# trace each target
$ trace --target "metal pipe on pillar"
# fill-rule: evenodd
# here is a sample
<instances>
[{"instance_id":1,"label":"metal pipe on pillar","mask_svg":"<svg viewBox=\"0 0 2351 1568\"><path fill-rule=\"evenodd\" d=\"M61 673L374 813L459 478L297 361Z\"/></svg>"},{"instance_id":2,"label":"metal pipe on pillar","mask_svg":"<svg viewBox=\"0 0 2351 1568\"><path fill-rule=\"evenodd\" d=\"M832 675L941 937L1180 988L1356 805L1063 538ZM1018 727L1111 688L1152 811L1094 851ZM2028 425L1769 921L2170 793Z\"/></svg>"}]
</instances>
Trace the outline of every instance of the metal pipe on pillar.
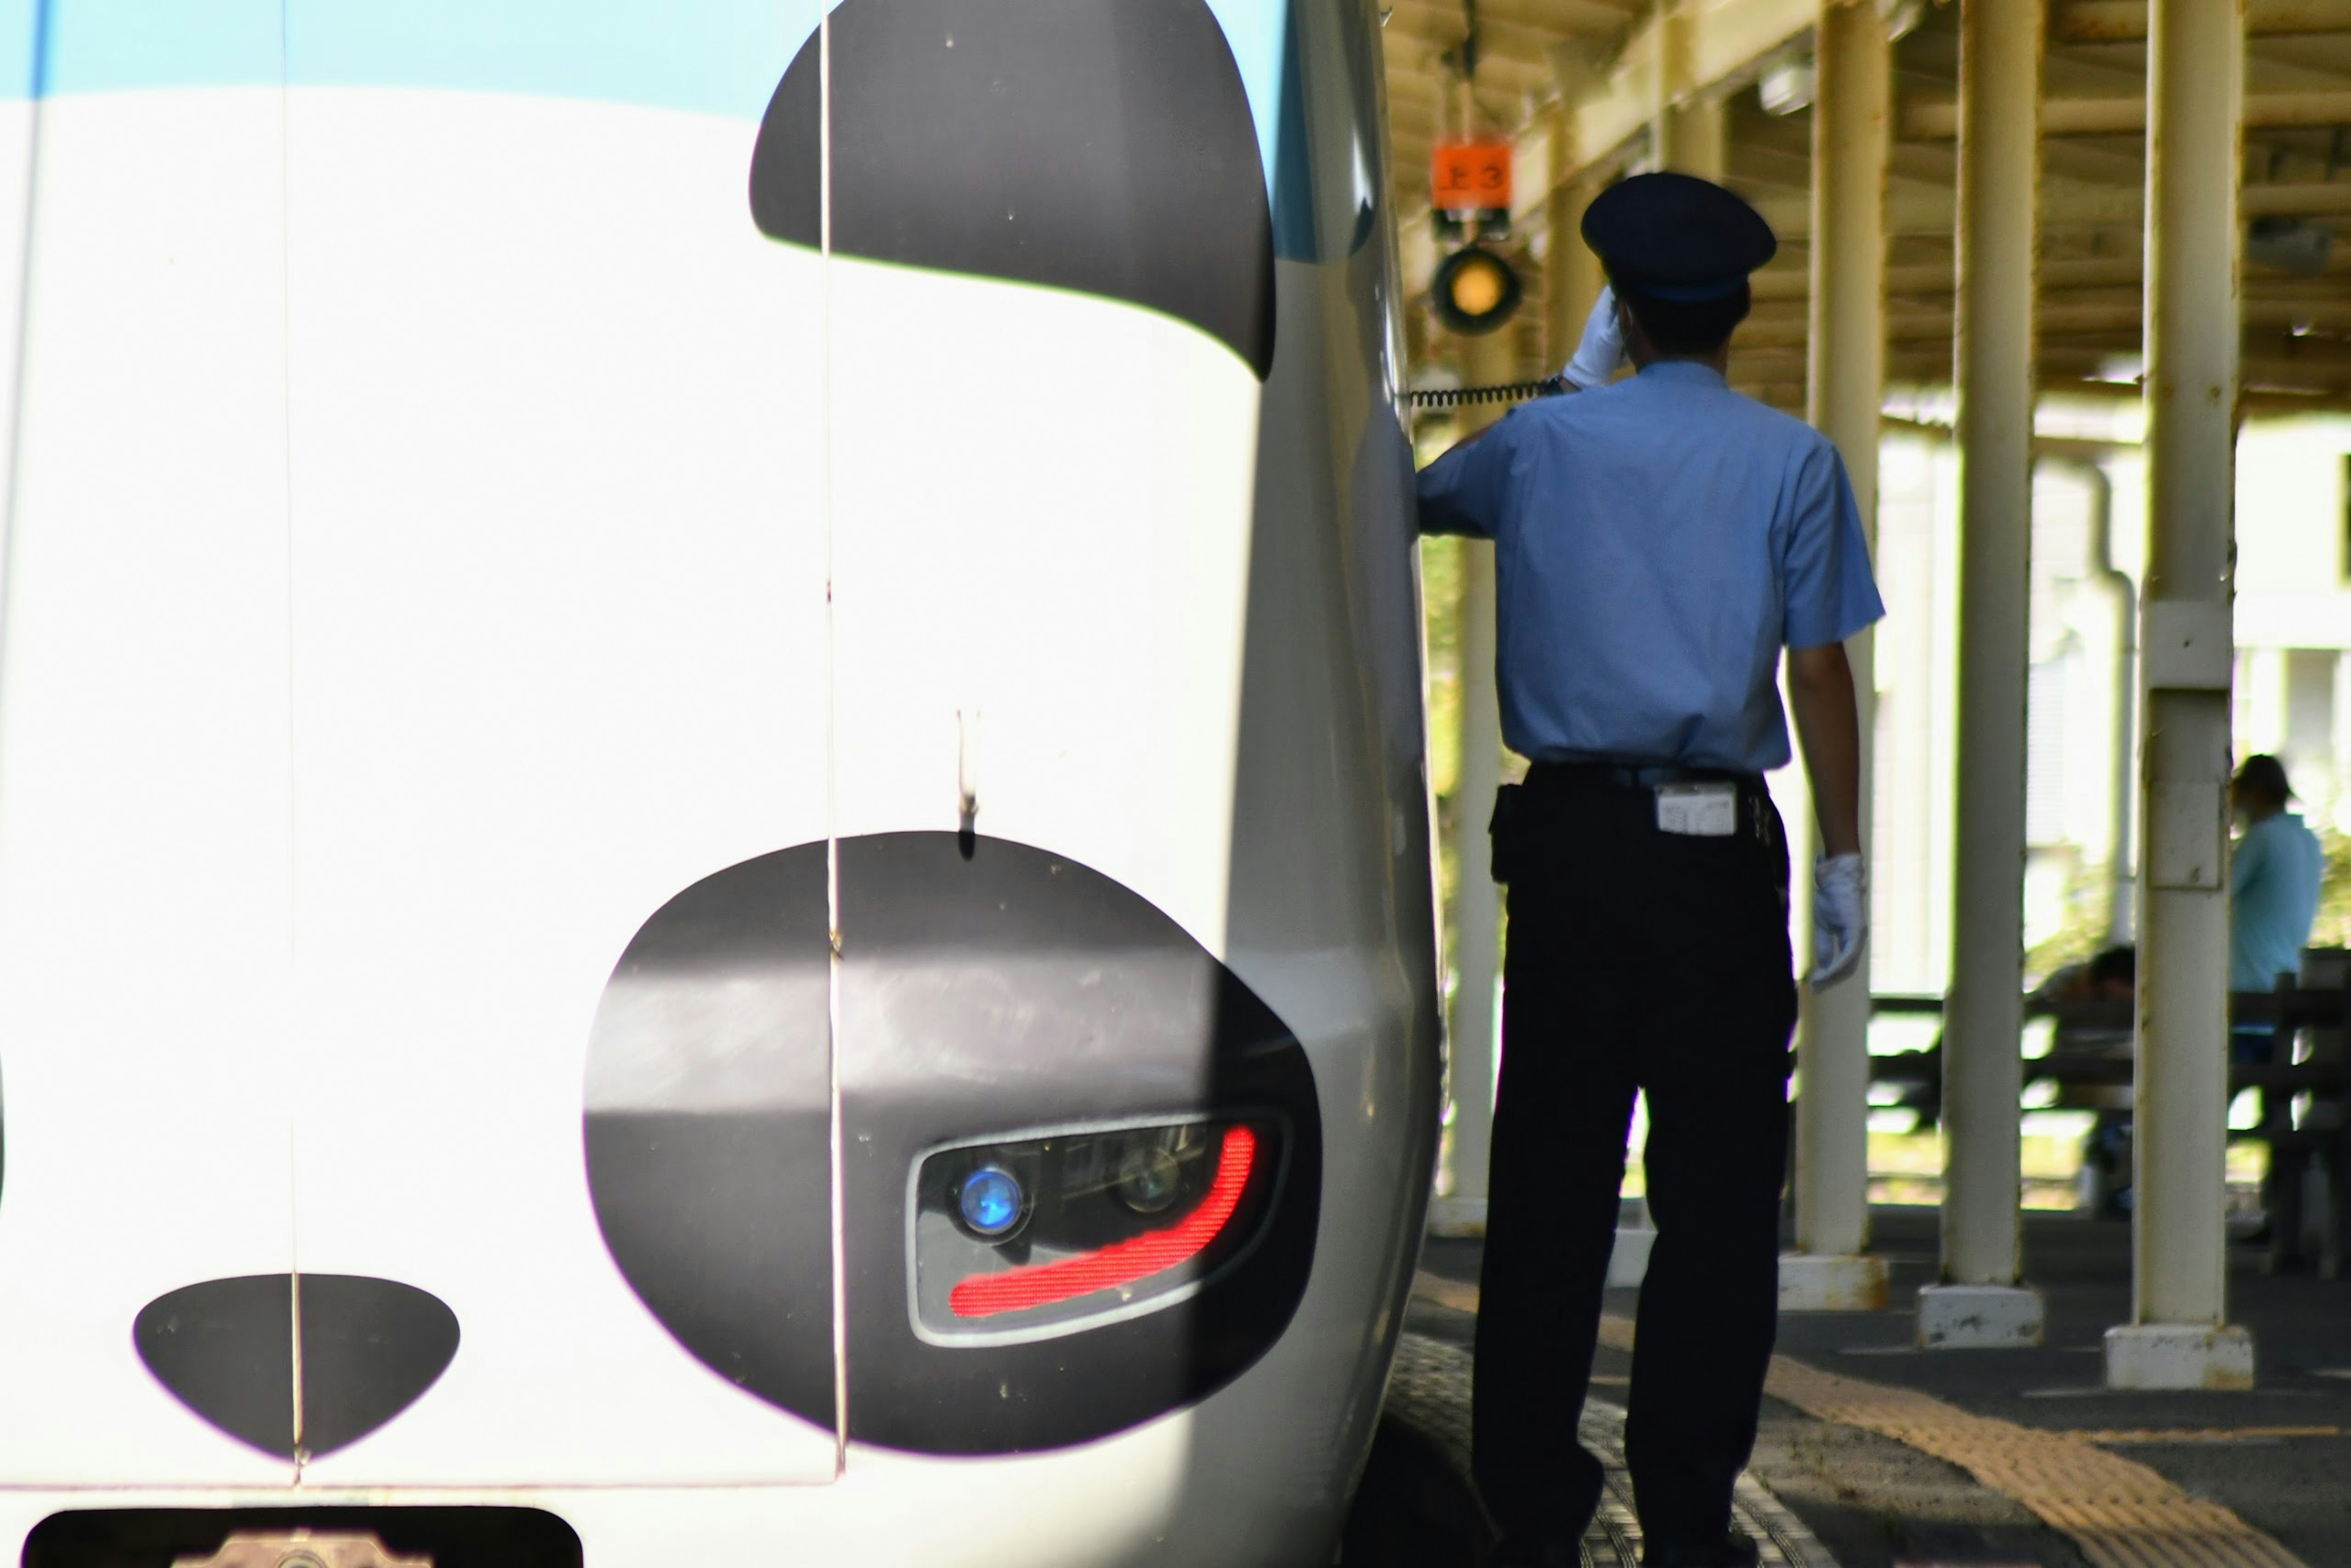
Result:
<instances>
[{"instance_id":1,"label":"metal pipe on pillar","mask_svg":"<svg viewBox=\"0 0 2351 1568\"><path fill-rule=\"evenodd\" d=\"M2133 941L2136 881L2132 853L2131 824L2136 789L2137 591L2130 577L2114 564L2113 484L2102 459L2072 452L2054 456L2049 449L2055 444L2043 442L2041 462L2059 464L2078 476L2089 490L2089 577L2105 588L2112 606L2113 635L2108 653L2112 674L2108 865L2110 882L2105 941L2111 946Z\"/></svg>"},{"instance_id":2,"label":"metal pipe on pillar","mask_svg":"<svg viewBox=\"0 0 2351 1568\"><path fill-rule=\"evenodd\" d=\"M1959 664L1953 962L1942 1049L1945 1172L1940 1282L1919 1292L1917 1340L1927 1348L2039 1344L2044 1331L2040 1292L2022 1286L2020 1120L2033 365L2040 98L2045 20L2043 0L1969 0L1960 16L1956 428L1960 461Z\"/></svg>"},{"instance_id":3,"label":"metal pipe on pillar","mask_svg":"<svg viewBox=\"0 0 2351 1568\"><path fill-rule=\"evenodd\" d=\"M1874 550L1885 339L1885 208L1889 136L1891 56L1885 26L1875 4L1823 0L1816 33L1807 382L1808 417L1839 447ZM1795 1168L1796 1250L1781 1259L1780 1300L1782 1310L1855 1310L1884 1307L1888 1279L1885 1259L1866 1255L1869 979L1866 954L1858 971L1837 986L1807 996L1799 1028ZM1864 845L1869 841L1874 696L1873 637L1865 631L1848 644L1860 709Z\"/></svg>"},{"instance_id":4,"label":"metal pipe on pillar","mask_svg":"<svg viewBox=\"0 0 2351 1568\"><path fill-rule=\"evenodd\" d=\"M2102 463L2084 462L2082 471L2092 486L2092 573L2107 587L2114 602L2113 696L2110 876L2107 940L2110 945L2131 943L2135 927L2136 883L2132 826L2135 795L2137 690L2137 592L2129 576L2115 565L2113 551L2113 485Z\"/></svg>"},{"instance_id":5,"label":"metal pipe on pillar","mask_svg":"<svg viewBox=\"0 0 2351 1568\"><path fill-rule=\"evenodd\" d=\"M2230 775L2234 448L2239 379L2239 193L2244 49L2241 7L2196 0L2149 0L2146 310L2149 549L2141 607L2140 948L2135 1113L2133 1322L2105 1334L2106 1384L2126 1388L2249 1388L2254 1379L2252 1335L2226 1322L2224 1219L2228 1016L2227 781Z\"/></svg>"}]
</instances>

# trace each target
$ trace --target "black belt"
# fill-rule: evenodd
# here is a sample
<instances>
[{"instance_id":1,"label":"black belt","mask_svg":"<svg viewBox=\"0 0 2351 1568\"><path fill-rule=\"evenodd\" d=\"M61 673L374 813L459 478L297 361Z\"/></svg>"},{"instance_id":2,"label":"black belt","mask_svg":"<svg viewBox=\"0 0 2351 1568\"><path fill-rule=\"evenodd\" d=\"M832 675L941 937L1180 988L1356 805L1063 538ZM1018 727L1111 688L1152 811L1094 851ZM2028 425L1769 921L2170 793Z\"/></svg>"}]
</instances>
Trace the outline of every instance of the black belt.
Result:
<instances>
[{"instance_id":1,"label":"black belt","mask_svg":"<svg viewBox=\"0 0 2351 1568\"><path fill-rule=\"evenodd\" d=\"M1724 782L1762 789L1761 775L1754 773L1628 759L1593 759L1567 761L1535 761L1529 769L1527 782L1539 788L1576 783L1601 783L1625 789L1653 789L1666 784Z\"/></svg>"}]
</instances>

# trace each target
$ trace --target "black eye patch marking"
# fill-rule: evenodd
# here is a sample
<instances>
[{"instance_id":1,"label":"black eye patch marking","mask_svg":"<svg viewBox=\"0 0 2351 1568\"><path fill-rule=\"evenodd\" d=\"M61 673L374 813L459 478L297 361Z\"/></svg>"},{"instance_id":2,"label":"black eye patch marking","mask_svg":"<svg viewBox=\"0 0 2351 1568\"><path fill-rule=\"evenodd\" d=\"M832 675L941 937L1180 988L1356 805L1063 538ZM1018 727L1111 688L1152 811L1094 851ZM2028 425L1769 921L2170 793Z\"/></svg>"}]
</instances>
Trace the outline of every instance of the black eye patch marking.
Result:
<instances>
[{"instance_id":1,"label":"black eye patch marking","mask_svg":"<svg viewBox=\"0 0 2351 1568\"><path fill-rule=\"evenodd\" d=\"M843 1281L851 1437L885 1447L946 1455L1037 1451L1092 1440L1204 1398L1238 1376L1285 1333L1311 1272L1321 1214L1322 1119L1311 1064L1292 1032L1249 988L1157 906L1112 877L1036 847L979 835L967 861L951 833L935 831L845 838L840 845ZM1028 1128L1094 1126L1193 1117L1282 1127L1282 1169L1251 1249L1187 1301L1058 1337L986 1345L943 1343L920 1333L910 1273L911 1181L929 1151Z\"/></svg>"},{"instance_id":2,"label":"black eye patch marking","mask_svg":"<svg viewBox=\"0 0 2351 1568\"><path fill-rule=\"evenodd\" d=\"M1203 0L845 0L831 16L831 247L848 256L1061 287L1127 301L1188 321L1228 344L1262 381L1271 369L1274 327L1271 226L1260 156L1246 91L1223 32ZM788 68L765 116L751 161L750 198L754 221L767 236L812 247L820 244L821 108L818 39L812 37Z\"/></svg>"},{"instance_id":3,"label":"black eye patch marking","mask_svg":"<svg viewBox=\"0 0 2351 1568\"><path fill-rule=\"evenodd\" d=\"M858 1441L928 1453L1004 1453L1086 1442L1207 1396L1251 1365L1287 1328L1311 1274L1321 1213L1322 1120L1311 1062L1288 1027L1235 976L1163 912L1115 880L1029 845L943 831L851 836L838 841L841 947L838 1058L832 1057L826 844L804 843L705 876L656 911L630 944L603 996L590 1043L585 1134L590 1196L611 1257L631 1288L686 1352L756 1396L821 1427L834 1426L831 1090L837 1070L840 1095L848 1435ZM1021 1132L1199 1121L1280 1129L1280 1160L1253 1212L1254 1243L1186 1296L1140 1316L1072 1323L1071 1333L1025 1342L940 1343L919 1329L912 1260L921 1198L909 1186L931 1152Z\"/></svg>"}]
</instances>

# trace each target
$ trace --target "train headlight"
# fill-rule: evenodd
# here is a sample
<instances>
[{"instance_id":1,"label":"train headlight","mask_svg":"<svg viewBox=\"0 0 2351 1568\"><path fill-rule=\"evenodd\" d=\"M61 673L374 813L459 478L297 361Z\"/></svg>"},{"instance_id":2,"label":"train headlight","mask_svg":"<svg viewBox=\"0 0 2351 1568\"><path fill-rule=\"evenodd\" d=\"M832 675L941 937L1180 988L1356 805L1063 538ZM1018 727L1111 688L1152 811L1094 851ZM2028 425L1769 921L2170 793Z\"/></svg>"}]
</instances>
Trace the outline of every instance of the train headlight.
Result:
<instances>
[{"instance_id":1,"label":"train headlight","mask_svg":"<svg viewBox=\"0 0 2351 1568\"><path fill-rule=\"evenodd\" d=\"M989 1165L977 1167L963 1178L956 1190L956 1209L967 1228L976 1236L991 1241L1000 1240L1018 1228L1027 1208L1026 1196L1018 1176L999 1166Z\"/></svg>"},{"instance_id":2,"label":"train headlight","mask_svg":"<svg viewBox=\"0 0 2351 1568\"><path fill-rule=\"evenodd\" d=\"M1474 244L1453 253L1439 263L1431 283L1431 304L1440 321L1449 329L1465 335L1479 335L1498 329L1512 319L1524 293L1517 273L1502 256Z\"/></svg>"},{"instance_id":3,"label":"train headlight","mask_svg":"<svg viewBox=\"0 0 2351 1568\"><path fill-rule=\"evenodd\" d=\"M1116 1192L1120 1200L1139 1214L1157 1214L1171 1206L1179 1195L1183 1175L1176 1155L1155 1141L1137 1141L1122 1160Z\"/></svg>"},{"instance_id":4,"label":"train headlight","mask_svg":"<svg viewBox=\"0 0 2351 1568\"><path fill-rule=\"evenodd\" d=\"M1284 1148L1280 1120L1271 1115L1064 1134L934 1153L923 1161L914 1179L917 1320L931 1337L951 1340L1061 1332L1108 1314L1125 1314L1183 1299L1246 1250L1270 1208Z\"/></svg>"}]
</instances>

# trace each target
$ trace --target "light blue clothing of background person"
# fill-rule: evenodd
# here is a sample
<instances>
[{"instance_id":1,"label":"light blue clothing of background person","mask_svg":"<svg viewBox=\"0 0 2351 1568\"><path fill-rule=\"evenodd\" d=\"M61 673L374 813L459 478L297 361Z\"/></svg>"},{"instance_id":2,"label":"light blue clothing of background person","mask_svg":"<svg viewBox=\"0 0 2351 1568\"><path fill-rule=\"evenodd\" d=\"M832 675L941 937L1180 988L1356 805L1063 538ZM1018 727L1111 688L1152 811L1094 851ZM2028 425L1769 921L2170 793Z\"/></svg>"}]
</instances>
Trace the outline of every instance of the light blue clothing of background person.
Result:
<instances>
[{"instance_id":1,"label":"light blue clothing of background person","mask_svg":"<svg viewBox=\"0 0 2351 1568\"><path fill-rule=\"evenodd\" d=\"M1840 642L1883 615L1851 486L1835 447L1814 429L1730 390L1717 370L1692 361L1661 361L1608 387L1521 404L1478 442L1453 450L1419 476L1421 530L1491 538L1497 545L1498 661L1504 737L1510 747L1535 760L1625 759L1747 772L1774 769L1792 758L1776 680L1781 651Z\"/></svg>"},{"instance_id":2,"label":"light blue clothing of background person","mask_svg":"<svg viewBox=\"0 0 2351 1568\"><path fill-rule=\"evenodd\" d=\"M2298 974L2318 906L2325 859L2319 841L2298 814L2281 811L2249 825L2235 845L2231 866L2231 989L2239 991L2271 991L2281 973Z\"/></svg>"}]
</instances>

